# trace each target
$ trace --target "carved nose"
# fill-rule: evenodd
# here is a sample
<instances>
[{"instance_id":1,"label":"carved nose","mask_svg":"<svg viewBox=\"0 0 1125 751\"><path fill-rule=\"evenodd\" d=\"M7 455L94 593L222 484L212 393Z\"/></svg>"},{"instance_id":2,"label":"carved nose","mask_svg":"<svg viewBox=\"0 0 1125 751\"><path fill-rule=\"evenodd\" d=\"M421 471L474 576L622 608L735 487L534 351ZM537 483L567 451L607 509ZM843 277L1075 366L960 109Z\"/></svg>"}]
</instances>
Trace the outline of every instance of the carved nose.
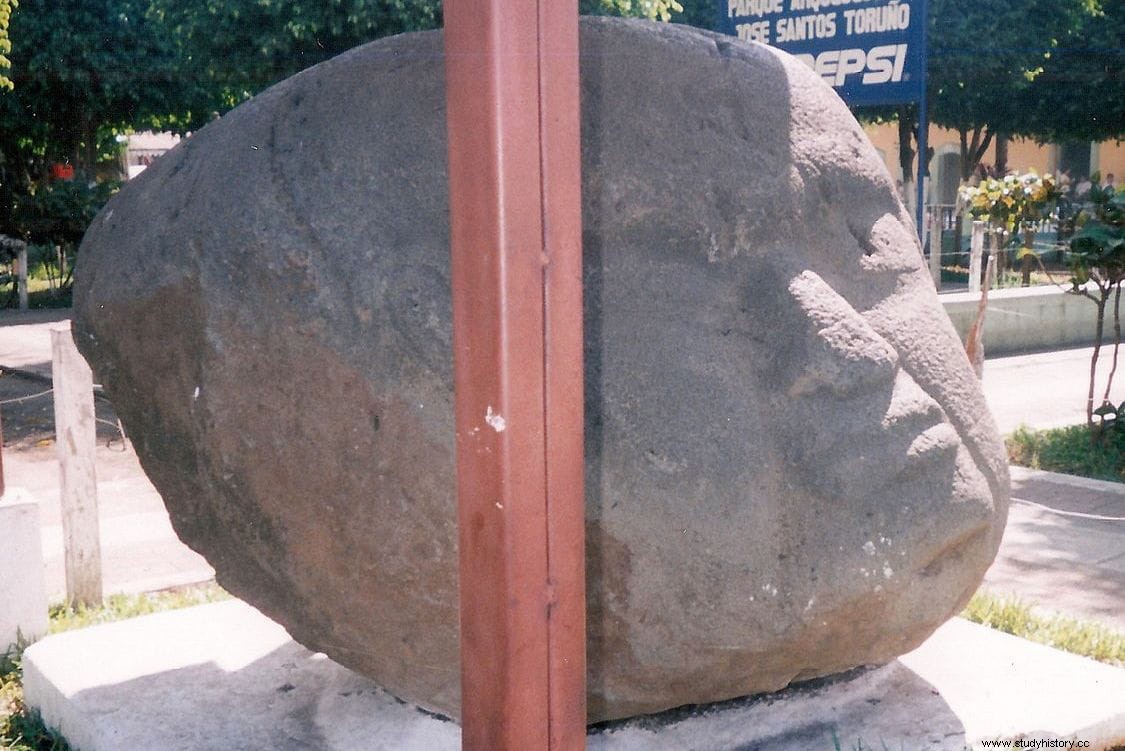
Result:
<instances>
[{"instance_id":1,"label":"carved nose","mask_svg":"<svg viewBox=\"0 0 1125 751\"><path fill-rule=\"evenodd\" d=\"M840 397L847 398L890 386L898 370L898 356L892 346L870 326L860 314L814 272L805 271L790 282L789 291L807 316L816 333L805 353L805 359L789 390L789 396L801 396L824 389Z\"/></svg>"}]
</instances>

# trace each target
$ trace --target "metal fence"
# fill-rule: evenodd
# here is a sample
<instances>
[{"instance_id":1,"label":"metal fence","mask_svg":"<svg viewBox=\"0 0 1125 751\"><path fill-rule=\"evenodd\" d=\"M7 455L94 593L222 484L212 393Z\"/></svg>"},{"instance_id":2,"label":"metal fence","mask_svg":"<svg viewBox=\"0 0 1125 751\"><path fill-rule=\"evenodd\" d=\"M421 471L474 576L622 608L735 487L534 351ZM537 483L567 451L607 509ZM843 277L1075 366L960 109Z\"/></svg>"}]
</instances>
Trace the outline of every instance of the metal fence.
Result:
<instances>
[{"instance_id":1,"label":"metal fence","mask_svg":"<svg viewBox=\"0 0 1125 751\"><path fill-rule=\"evenodd\" d=\"M924 253L928 260L932 252L931 245L936 234L934 230L935 221L941 224L941 266L967 266L971 240L972 217L966 212L958 213L958 206L935 204L926 207ZM1043 220L1034 225L1035 234L1032 246L1044 263L1065 264L1068 253L1068 241L1073 232L1073 223L1068 221L1080 207L1076 207L1061 216Z\"/></svg>"}]
</instances>

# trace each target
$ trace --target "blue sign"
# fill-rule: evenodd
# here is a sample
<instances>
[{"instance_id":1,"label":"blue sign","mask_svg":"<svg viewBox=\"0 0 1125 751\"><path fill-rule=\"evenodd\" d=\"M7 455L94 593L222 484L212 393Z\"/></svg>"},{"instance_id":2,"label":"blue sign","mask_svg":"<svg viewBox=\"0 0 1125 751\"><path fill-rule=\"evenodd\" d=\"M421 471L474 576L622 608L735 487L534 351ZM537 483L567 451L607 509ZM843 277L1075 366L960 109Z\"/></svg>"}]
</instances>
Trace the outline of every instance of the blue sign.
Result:
<instances>
[{"instance_id":1,"label":"blue sign","mask_svg":"<svg viewBox=\"0 0 1125 751\"><path fill-rule=\"evenodd\" d=\"M919 101L923 98L925 81L925 0L719 0L720 30L743 39L757 41L778 47L798 57L829 83L849 105L894 104Z\"/></svg>"}]
</instances>

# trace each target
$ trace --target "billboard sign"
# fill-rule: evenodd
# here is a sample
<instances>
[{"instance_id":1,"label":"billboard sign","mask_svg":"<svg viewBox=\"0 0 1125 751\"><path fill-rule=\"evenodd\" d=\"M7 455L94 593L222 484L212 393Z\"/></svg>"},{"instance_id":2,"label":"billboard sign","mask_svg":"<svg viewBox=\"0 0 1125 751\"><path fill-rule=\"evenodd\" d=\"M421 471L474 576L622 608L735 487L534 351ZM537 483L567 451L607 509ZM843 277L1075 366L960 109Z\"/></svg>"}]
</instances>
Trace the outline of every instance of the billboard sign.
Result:
<instances>
[{"instance_id":1,"label":"billboard sign","mask_svg":"<svg viewBox=\"0 0 1125 751\"><path fill-rule=\"evenodd\" d=\"M830 84L848 105L893 104L919 101L923 98L925 77L925 0L719 0L720 30L747 40L757 41L783 49L801 59Z\"/></svg>"}]
</instances>

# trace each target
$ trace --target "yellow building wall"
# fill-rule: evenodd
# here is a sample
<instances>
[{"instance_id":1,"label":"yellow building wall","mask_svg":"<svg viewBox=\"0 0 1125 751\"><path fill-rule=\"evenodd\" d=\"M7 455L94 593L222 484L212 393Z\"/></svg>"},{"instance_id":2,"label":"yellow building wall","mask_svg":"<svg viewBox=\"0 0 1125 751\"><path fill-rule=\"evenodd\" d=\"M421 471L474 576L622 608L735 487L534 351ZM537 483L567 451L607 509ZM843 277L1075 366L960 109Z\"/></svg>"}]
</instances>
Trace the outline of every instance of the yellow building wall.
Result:
<instances>
[{"instance_id":1,"label":"yellow building wall","mask_svg":"<svg viewBox=\"0 0 1125 751\"><path fill-rule=\"evenodd\" d=\"M1023 173L1032 170L1040 174L1055 171L1057 164L1057 148L1050 145L1040 144L1028 139L1013 139L1009 141L1008 152L1008 169ZM989 164L995 164L995 150L993 146L985 160Z\"/></svg>"},{"instance_id":2,"label":"yellow building wall","mask_svg":"<svg viewBox=\"0 0 1125 751\"><path fill-rule=\"evenodd\" d=\"M1095 157L1093 167L1102 173L1103 178L1108 174L1114 174L1117 185L1121 185L1125 176L1125 143L1118 141L1107 141L1096 145L1094 152Z\"/></svg>"},{"instance_id":3,"label":"yellow building wall","mask_svg":"<svg viewBox=\"0 0 1125 751\"><path fill-rule=\"evenodd\" d=\"M1059 148L1051 144L1040 144L1028 139L1014 139L1009 142L1008 153L1008 166L1010 170L1022 172L1034 170L1040 174L1057 170ZM889 172L897 180L903 180L898 160L898 131L896 122L876 125L865 125L864 130L875 147L881 154ZM1108 141L1093 145L1091 167L1104 175L1113 173L1119 186L1125 177L1125 142ZM929 147L934 150L934 159L931 163L931 178L938 178L940 156L944 154L960 154L959 134L955 131L932 125L929 130ZM981 161L988 165L995 164L995 145L991 144ZM951 164L953 160L947 160L944 164Z\"/></svg>"}]
</instances>

